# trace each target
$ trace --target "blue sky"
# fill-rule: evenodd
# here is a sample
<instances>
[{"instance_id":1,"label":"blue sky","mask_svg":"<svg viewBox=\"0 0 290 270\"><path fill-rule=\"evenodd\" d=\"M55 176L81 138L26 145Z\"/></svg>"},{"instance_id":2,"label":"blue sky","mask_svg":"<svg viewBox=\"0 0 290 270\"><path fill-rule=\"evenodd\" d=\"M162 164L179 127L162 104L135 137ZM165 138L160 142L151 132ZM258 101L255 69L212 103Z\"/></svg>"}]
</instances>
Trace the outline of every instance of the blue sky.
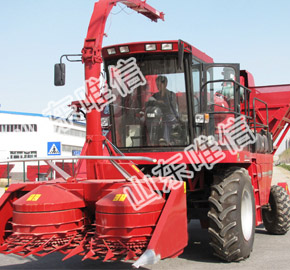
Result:
<instances>
[{"instance_id":1,"label":"blue sky","mask_svg":"<svg viewBox=\"0 0 290 270\"><path fill-rule=\"evenodd\" d=\"M111 15L107 23L107 31L108 37L104 41L105 45L130 41L152 40L181 39L185 40L214 58L215 62L237 62L244 68L252 72L258 85L290 83L290 37L289 33L290 21L290 0L246 0L242 1L232 0L199 0L189 1L147 0L148 3L165 13L165 22L154 23L146 18L127 9L120 12L122 5L116 6L112 11L117 15ZM80 53L86 33L90 17L93 9L94 1L90 0L54 0L44 1L26 0L0 1L0 23L1 39L0 46L1 56L0 75L1 109L40 113L50 100L57 100L71 93L83 84L83 66L78 63L67 63L67 83L65 87L53 87L53 67L63 53Z\"/></svg>"},{"instance_id":2,"label":"blue sky","mask_svg":"<svg viewBox=\"0 0 290 270\"><path fill-rule=\"evenodd\" d=\"M240 63L242 69L247 69L253 74L257 85L280 84L290 83L290 37L289 33L290 23L290 0L206 0L183 1L155 0L146 0L152 6L165 13L165 22L154 23L142 16L127 9L121 10L123 6L119 4L113 10L114 15L109 16L106 29L108 36L104 41L104 45L134 41L153 40L183 39L214 58L215 62L227 62ZM86 33L95 0L51 0L47 1L25 0L17 0L7 1L1 0L0 5L0 28L1 38L0 47L1 55L0 76L1 110L8 110L39 113L46 108L49 101L58 100L73 92L77 88L81 87L83 83L83 66L78 63L67 63L67 83L65 87L53 87L53 67L63 53L80 53Z\"/></svg>"}]
</instances>

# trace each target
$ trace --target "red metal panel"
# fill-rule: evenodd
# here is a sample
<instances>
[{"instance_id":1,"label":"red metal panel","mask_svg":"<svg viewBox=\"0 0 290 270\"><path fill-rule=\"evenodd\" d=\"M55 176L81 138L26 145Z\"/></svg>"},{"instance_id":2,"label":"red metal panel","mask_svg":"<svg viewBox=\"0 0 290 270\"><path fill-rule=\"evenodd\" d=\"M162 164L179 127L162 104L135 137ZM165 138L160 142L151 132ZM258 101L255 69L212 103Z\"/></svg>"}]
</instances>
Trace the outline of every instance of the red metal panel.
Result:
<instances>
[{"instance_id":1,"label":"red metal panel","mask_svg":"<svg viewBox=\"0 0 290 270\"><path fill-rule=\"evenodd\" d=\"M7 173L8 165L2 165L1 163L0 168L0 178L7 178ZM15 164L9 164L9 174L13 168L14 168Z\"/></svg>"},{"instance_id":2,"label":"red metal panel","mask_svg":"<svg viewBox=\"0 0 290 270\"><path fill-rule=\"evenodd\" d=\"M102 226L105 228L121 228L134 229L132 228L151 226L155 227L155 226L157 222L161 211L159 209L159 211L143 213L121 213L121 211L118 215L111 213L106 213L96 212L96 226ZM126 233L123 235L127 235L127 231Z\"/></svg>"},{"instance_id":3,"label":"red metal panel","mask_svg":"<svg viewBox=\"0 0 290 270\"><path fill-rule=\"evenodd\" d=\"M38 170L38 166L36 165L28 165L27 168L27 179L30 181L35 181L39 178L38 173L40 173L48 175L50 171L50 166L48 165L40 165Z\"/></svg>"},{"instance_id":4,"label":"red metal panel","mask_svg":"<svg viewBox=\"0 0 290 270\"><path fill-rule=\"evenodd\" d=\"M60 162L56 162L56 165L70 175L73 176L74 173L76 169L76 164L74 164L70 162L63 162L65 163ZM56 174L56 178L60 178L61 176L57 171Z\"/></svg>"},{"instance_id":5,"label":"red metal panel","mask_svg":"<svg viewBox=\"0 0 290 270\"><path fill-rule=\"evenodd\" d=\"M178 41L176 40L167 40L163 41L154 41L142 42L126 43L113 45L104 47L102 50L102 55L105 60L108 59L113 58L117 56L123 55L124 57L129 55L143 53L149 54L164 53L164 50L161 49L161 44L166 43L172 43L173 47L174 48L170 51L166 51L167 53L170 52L177 52L178 50ZM204 62L209 63L213 63L213 59L209 56L193 46L191 46L192 54L193 55L197 58ZM156 44L156 50L152 51L146 51L145 48L145 44ZM119 48L121 46L129 46L129 53L120 53ZM108 55L107 49L113 47L116 49L116 54L112 55Z\"/></svg>"},{"instance_id":6,"label":"red metal panel","mask_svg":"<svg viewBox=\"0 0 290 270\"><path fill-rule=\"evenodd\" d=\"M13 203L13 207L15 211L24 212L31 212L50 211L54 211L85 207L84 201L79 197L73 194L68 190L57 185L41 185L29 192Z\"/></svg>"},{"instance_id":7,"label":"red metal panel","mask_svg":"<svg viewBox=\"0 0 290 270\"><path fill-rule=\"evenodd\" d=\"M110 193L106 196L99 200L96 204L96 212L105 213L115 214L126 213L146 213L150 212L161 211L163 207L164 203L164 199L159 195L155 194L156 199L149 204L145 205L140 210L136 211L133 207L130 201L127 197L126 193L124 188L129 188L132 192L137 200L142 199L142 195L148 194L151 195L153 191L149 189L143 180L139 186L139 184L133 185L129 183L117 189ZM117 195L124 195L125 200L117 200ZM132 197L131 201L135 201ZM142 191L143 193L139 192Z\"/></svg>"},{"instance_id":8,"label":"red metal panel","mask_svg":"<svg viewBox=\"0 0 290 270\"><path fill-rule=\"evenodd\" d=\"M105 180L93 180L83 181L84 187L83 185L84 191L84 200L87 202L95 202L97 201L114 190L127 183L125 180L121 179L120 180L116 180L112 181L108 180L104 181Z\"/></svg>"},{"instance_id":9,"label":"red metal panel","mask_svg":"<svg viewBox=\"0 0 290 270\"><path fill-rule=\"evenodd\" d=\"M42 234L53 234L66 232L71 231L75 231L83 229L84 222L83 211L80 209L71 209L67 210L54 212L21 212L13 211L13 232L19 234L31 234L35 235Z\"/></svg>"},{"instance_id":10,"label":"red metal panel","mask_svg":"<svg viewBox=\"0 0 290 270\"><path fill-rule=\"evenodd\" d=\"M251 98L251 105L254 98L258 98L262 100L268 104L269 116L269 131L273 133L273 140L275 141L283 130L285 126L290 124L290 85L274 85L270 86L249 87L252 91ZM266 125L266 108L264 104L257 102L254 109L257 113L257 121L265 125ZM278 148L281 141L275 146Z\"/></svg>"},{"instance_id":11,"label":"red metal panel","mask_svg":"<svg viewBox=\"0 0 290 270\"><path fill-rule=\"evenodd\" d=\"M177 189L172 190L160 217L152 237L147 248L148 249L153 249L157 255L161 255L161 258L171 257L175 257L183 251L184 247L186 247L188 242L187 225L187 219L186 196L183 185Z\"/></svg>"},{"instance_id":12,"label":"red metal panel","mask_svg":"<svg viewBox=\"0 0 290 270\"><path fill-rule=\"evenodd\" d=\"M260 204L263 205L267 204L269 199L271 184L273 170L272 172L272 164L262 163L261 164L257 164L258 168L258 176L259 186L260 200Z\"/></svg>"}]
</instances>

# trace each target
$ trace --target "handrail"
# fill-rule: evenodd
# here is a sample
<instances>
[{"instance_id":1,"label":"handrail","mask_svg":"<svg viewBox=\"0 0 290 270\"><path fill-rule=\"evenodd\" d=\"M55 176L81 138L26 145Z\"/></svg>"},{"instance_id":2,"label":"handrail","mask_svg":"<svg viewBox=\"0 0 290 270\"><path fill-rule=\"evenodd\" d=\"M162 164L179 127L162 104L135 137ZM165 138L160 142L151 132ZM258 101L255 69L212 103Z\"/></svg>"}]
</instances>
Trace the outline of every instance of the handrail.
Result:
<instances>
[{"instance_id":1,"label":"handrail","mask_svg":"<svg viewBox=\"0 0 290 270\"><path fill-rule=\"evenodd\" d=\"M247 119L252 119L252 117L239 113L235 111L224 111L226 112L220 111L222 112L206 112L209 114L234 114L239 116L243 116Z\"/></svg>"},{"instance_id":2,"label":"handrail","mask_svg":"<svg viewBox=\"0 0 290 270\"><path fill-rule=\"evenodd\" d=\"M141 160L148 161L154 163L158 162L156 161L158 160L150 158L148 157L128 156L64 156L62 157L48 157L36 158L18 159L0 160L0 164L2 163L21 162L25 162L42 161L61 160L73 160L80 159L99 160Z\"/></svg>"},{"instance_id":3,"label":"handrail","mask_svg":"<svg viewBox=\"0 0 290 270\"><path fill-rule=\"evenodd\" d=\"M254 131L256 136L256 129L257 125L256 120L256 112L255 107L256 109L255 104L256 100L262 103L266 106L266 121L267 125L261 124L263 123L259 123L257 124L261 127L266 127L267 129L267 135L269 131L268 114L268 104L262 100L258 98L255 97L253 100L253 115Z\"/></svg>"},{"instance_id":4,"label":"handrail","mask_svg":"<svg viewBox=\"0 0 290 270\"><path fill-rule=\"evenodd\" d=\"M75 175L74 160L110 160L112 165L128 180L127 175L130 175L125 171L127 173L125 176L124 171L120 171L120 166L114 161L119 160L119 161L124 160L132 161L135 160L142 161L140 160L156 163L158 159L153 159L148 157L130 156L65 156L62 157L60 156L55 157L48 157L30 158L16 159L0 160L0 164L3 163L8 163L7 169L8 187L10 183L9 168L9 164L12 163L23 162L23 181L26 182L26 177L25 162L38 162L38 177L40 177L40 161L46 162L51 168L51 175L53 171L57 172L66 180L71 176L64 171L64 160L72 160L72 176L74 177ZM56 161L58 160L62 160L62 169L55 165L52 161Z\"/></svg>"},{"instance_id":5,"label":"handrail","mask_svg":"<svg viewBox=\"0 0 290 270\"><path fill-rule=\"evenodd\" d=\"M217 83L222 82L227 82L232 83L235 85L235 89L239 87L243 88L245 90L245 94L247 90L250 94L252 91L252 90L243 85L236 81L231 79L227 80L228 79L220 79L218 80L211 80L204 83L201 87L201 92L205 90L203 89L209 84ZM239 116L243 116L248 120L252 119L253 118L246 114L248 113L249 115L249 110L247 113L246 107L245 105L245 113L245 114L240 113L233 110L234 111L222 112L208 112L207 110L207 113L212 114L228 114L226 113L234 114ZM245 100L245 104L246 104L246 98Z\"/></svg>"},{"instance_id":6,"label":"handrail","mask_svg":"<svg viewBox=\"0 0 290 270\"><path fill-rule=\"evenodd\" d=\"M262 128L266 129L267 134L267 138L269 138L269 123L268 104L264 101L256 97L253 98L252 105L252 111L253 109L252 118L250 115L250 110L251 112L250 105L250 100L249 95L252 91L248 88L233 80L229 80L221 79L219 80L213 80L205 82L201 87L201 92L204 92L208 84L212 84L211 89L214 87L213 83L219 83L228 82L233 84L234 93L235 101L234 111L233 112L230 108L226 108L229 110L225 111L217 112L213 111L209 111L207 106L205 109L208 114L232 114L236 116L242 116L246 118L247 122L250 127L254 127L254 133L256 137L257 135L257 128ZM256 102L259 102L265 105L266 111L266 122L265 124L263 120L260 121L263 123L257 123L257 111L255 110L256 106ZM241 88L245 89L244 90L244 114L240 113L240 111L237 106L238 105L236 101L236 94L240 89Z\"/></svg>"},{"instance_id":7,"label":"handrail","mask_svg":"<svg viewBox=\"0 0 290 270\"><path fill-rule=\"evenodd\" d=\"M201 86L201 92L205 86L210 83L226 82L230 82L236 84L241 87L250 92L251 94L252 90L248 88L234 80L220 79L218 80L214 80L208 81Z\"/></svg>"}]
</instances>

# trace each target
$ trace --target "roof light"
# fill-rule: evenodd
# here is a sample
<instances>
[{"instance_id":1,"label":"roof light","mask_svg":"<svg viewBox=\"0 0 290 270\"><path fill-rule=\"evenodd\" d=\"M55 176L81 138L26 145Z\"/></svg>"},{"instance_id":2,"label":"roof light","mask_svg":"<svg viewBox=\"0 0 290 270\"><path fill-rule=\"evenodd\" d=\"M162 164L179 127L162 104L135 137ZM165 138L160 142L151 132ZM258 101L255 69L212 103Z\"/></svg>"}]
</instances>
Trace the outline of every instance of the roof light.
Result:
<instances>
[{"instance_id":1,"label":"roof light","mask_svg":"<svg viewBox=\"0 0 290 270\"><path fill-rule=\"evenodd\" d=\"M120 48L119 46L120 53L128 53L129 51L129 47L127 46L121 46Z\"/></svg>"},{"instance_id":2,"label":"roof light","mask_svg":"<svg viewBox=\"0 0 290 270\"><path fill-rule=\"evenodd\" d=\"M209 114L196 114L195 117L195 123L199 124L208 123L209 123Z\"/></svg>"},{"instance_id":3,"label":"roof light","mask_svg":"<svg viewBox=\"0 0 290 270\"><path fill-rule=\"evenodd\" d=\"M171 43L165 43L161 45L161 49L164 50L172 50L173 48L173 44Z\"/></svg>"},{"instance_id":4,"label":"roof light","mask_svg":"<svg viewBox=\"0 0 290 270\"><path fill-rule=\"evenodd\" d=\"M108 48L107 51L109 55L117 54L116 53L116 49L114 48Z\"/></svg>"},{"instance_id":5,"label":"roof light","mask_svg":"<svg viewBox=\"0 0 290 270\"><path fill-rule=\"evenodd\" d=\"M156 50L156 44L145 44L145 50L147 51L151 51Z\"/></svg>"}]
</instances>

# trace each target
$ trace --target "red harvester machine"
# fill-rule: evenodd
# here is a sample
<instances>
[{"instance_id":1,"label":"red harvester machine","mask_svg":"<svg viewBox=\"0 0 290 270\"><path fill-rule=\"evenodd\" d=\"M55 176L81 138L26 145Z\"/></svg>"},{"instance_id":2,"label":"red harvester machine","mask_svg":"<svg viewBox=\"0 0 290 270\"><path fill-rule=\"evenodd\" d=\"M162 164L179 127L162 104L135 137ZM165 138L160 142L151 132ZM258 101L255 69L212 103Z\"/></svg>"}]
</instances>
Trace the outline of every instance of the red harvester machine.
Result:
<instances>
[{"instance_id":1,"label":"red harvester machine","mask_svg":"<svg viewBox=\"0 0 290 270\"><path fill-rule=\"evenodd\" d=\"M184 41L139 42L102 47L105 23L112 8L119 2L153 20L164 19L164 14L156 10L143 1L138 0L118 1L100 0L95 6L82 53L82 61L85 66L85 79L89 82L100 76L102 62L110 85L114 85L115 79L109 69L129 61L132 57L146 80L132 91L124 95L112 88L116 99L109 107L110 113L105 116L96 109L100 95L99 88L87 85L86 100L72 103L75 110L82 111L85 103L87 127L86 143L76 166L75 175L69 175L54 164L51 157L44 159L62 177L48 181L11 184L0 200L0 252L8 254L44 256L56 251L66 254L64 260L78 254L91 259L115 260L124 258L136 260L134 267L155 263L160 259L177 257L188 243L187 224L190 219L199 219L203 227L208 227L214 254L226 261L237 261L248 257L253 247L255 226L263 223L269 232L275 234L285 234L290 228L290 200L284 185L271 187L273 168L273 155L290 127L290 85L255 87L253 77L248 71L240 69L238 64L215 64L213 59ZM233 127L229 119L238 119L242 115L256 140L235 152L231 141L225 143L226 133L219 126ZM204 149L202 143L195 140L201 137L217 141L222 159L217 163L218 156L210 156L208 149ZM64 85L64 63L55 65L55 85ZM184 185L180 185L175 169L181 167L186 170ZM110 141L102 134L102 123L108 134ZM183 150L192 144L196 147L187 151ZM241 133L245 128L235 127ZM199 161L194 162L193 157L200 157ZM156 175L156 168L162 169ZM133 83L138 82L135 76Z\"/></svg>"}]
</instances>

